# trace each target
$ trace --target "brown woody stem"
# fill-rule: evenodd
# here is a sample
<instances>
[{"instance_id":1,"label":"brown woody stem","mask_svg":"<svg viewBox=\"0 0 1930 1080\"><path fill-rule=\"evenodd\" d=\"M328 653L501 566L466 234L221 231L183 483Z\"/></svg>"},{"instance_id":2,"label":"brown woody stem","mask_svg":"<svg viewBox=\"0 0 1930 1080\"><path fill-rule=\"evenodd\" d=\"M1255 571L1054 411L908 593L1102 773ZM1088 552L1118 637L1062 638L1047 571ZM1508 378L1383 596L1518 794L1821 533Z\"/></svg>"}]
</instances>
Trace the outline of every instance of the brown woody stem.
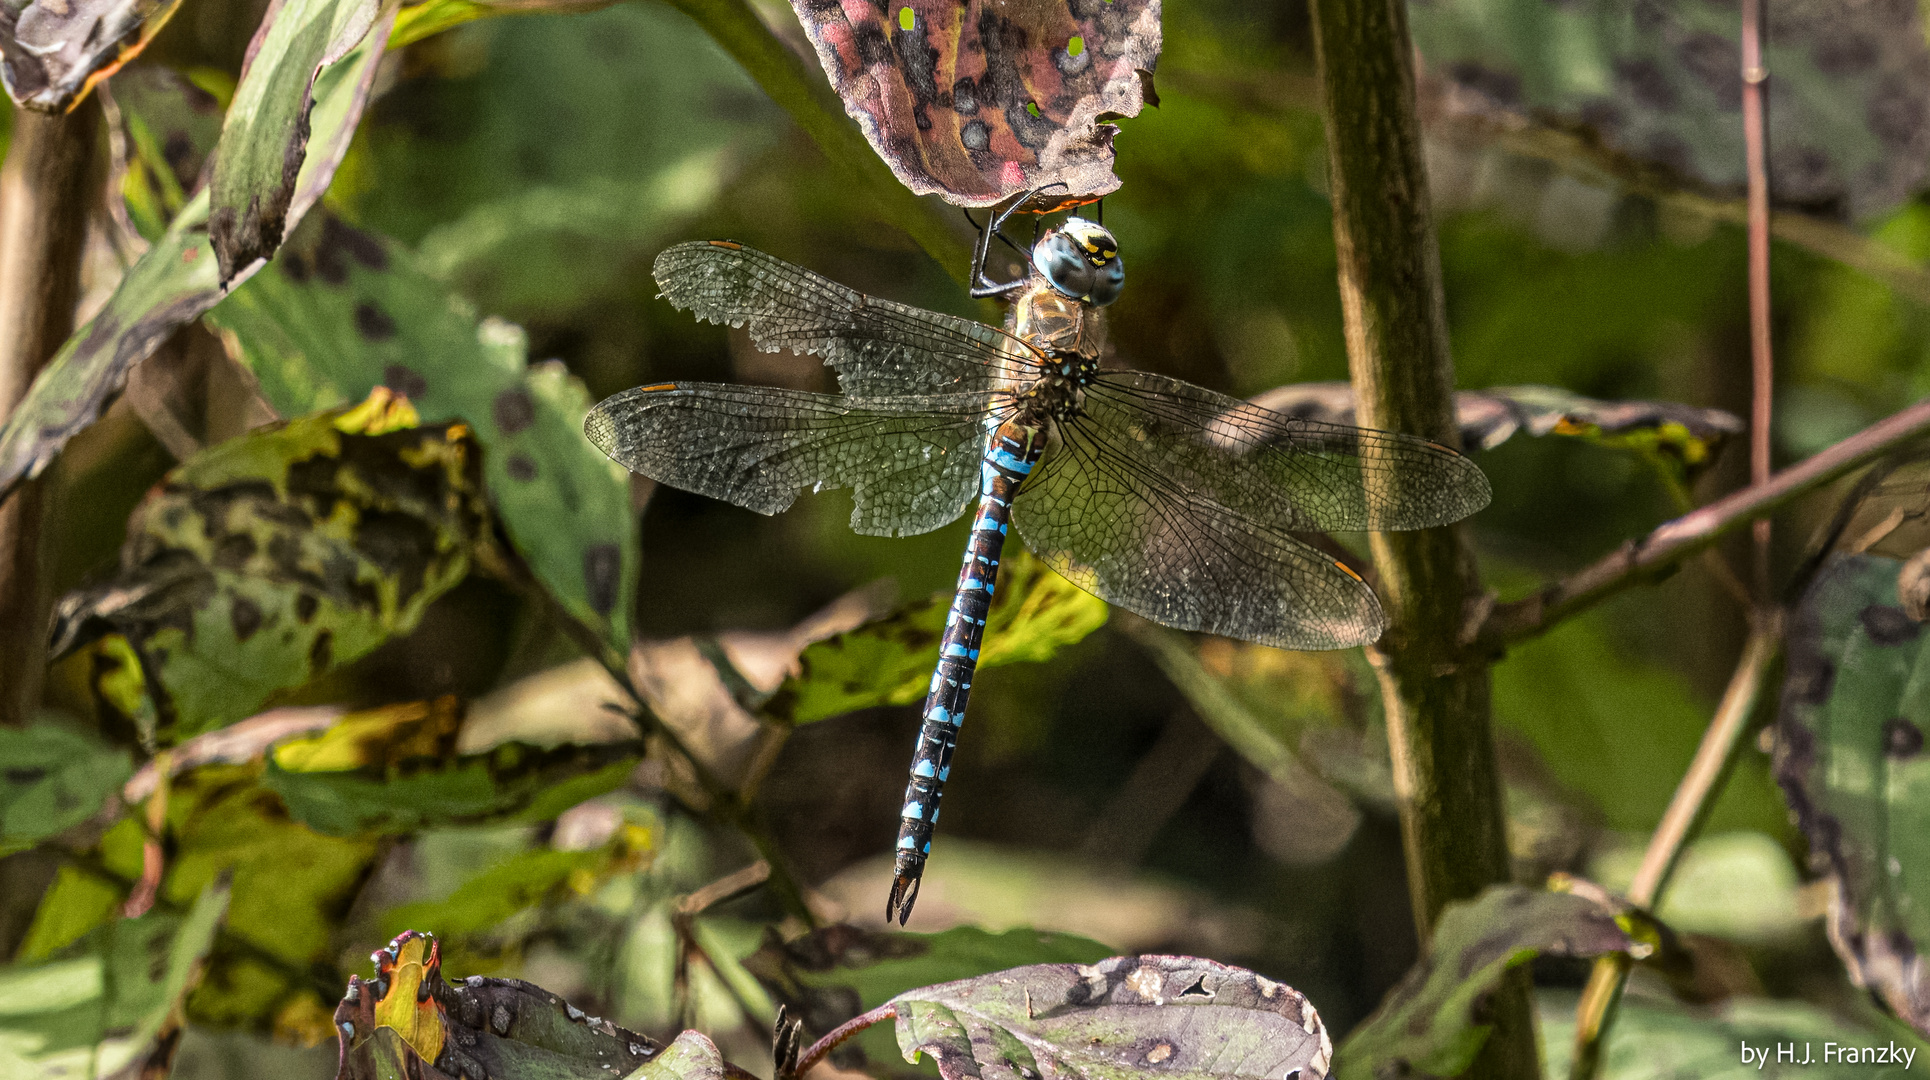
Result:
<instances>
[{"instance_id":1,"label":"brown woody stem","mask_svg":"<svg viewBox=\"0 0 1930 1080\"><path fill-rule=\"evenodd\" d=\"M1438 257L1421 149L1405 0L1315 0L1311 6L1315 51L1322 87L1343 314L1359 423L1458 445L1451 400L1453 381ZM1412 905L1423 947L1443 907L1510 878L1501 793L1491 731L1489 665L1484 657L1464 655L1459 639L1465 607L1481 592L1472 557L1459 529L1443 528L1400 534L1374 534L1371 543L1391 626L1373 653L1387 718ZM1538 1075L1527 978L1517 972L1489 1000L1494 1029L1469 1075L1528 1080Z\"/></svg>"},{"instance_id":2,"label":"brown woody stem","mask_svg":"<svg viewBox=\"0 0 1930 1080\"><path fill-rule=\"evenodd\" d=\"M889 1002L849 1020L821 1038L800 1056L797 1067L797 1076L804 1076L837 1046L869 1026L896 1018L895 1006Z\"/></svg>"}]
</instances>

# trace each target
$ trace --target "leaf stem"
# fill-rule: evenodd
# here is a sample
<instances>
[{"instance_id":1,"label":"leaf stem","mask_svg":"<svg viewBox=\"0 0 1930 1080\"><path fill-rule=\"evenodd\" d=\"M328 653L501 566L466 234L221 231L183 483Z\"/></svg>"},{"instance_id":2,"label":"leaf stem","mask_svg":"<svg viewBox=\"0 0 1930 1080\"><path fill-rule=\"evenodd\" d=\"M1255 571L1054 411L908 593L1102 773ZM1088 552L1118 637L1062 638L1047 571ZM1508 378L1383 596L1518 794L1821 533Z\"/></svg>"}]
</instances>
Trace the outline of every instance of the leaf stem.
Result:
<instances>
[{"instance_id":1,"label":"leaf stem","mask_svg":"<svg viewBox=\"0 0 1930 1080\"><path fill-rule=\"evenodd\" d=\"M1734 765L1742 737L1764 696L1783 644L1783 616L1780 609L1765 609L1758 613L1739 660L1708 728L1660 823L1652 835L1626 896L1630 905L1653 911L1667 886L1689 840L1699 832ZM1577 1008L1576 1044L1569 1080L1594 1080L1601 1067L1608 1033L1631 963L1626 953L1598 958Z\"/></svg>"},{"instance_id":2,"label":"leaf stem","mask_svg":"<svg viewBox=\"0 0 1930 1080\"><path fill-rule=\"evenodd\" d=\"M837 1046L866 1028L896 1017L895 1007L890 1001L880 1006L857 1016L834 1029L816 1042L800 1056L795 1074L801 1077L822 1060Z\"/></svg>"},{"instance_id":3,"label":"leaf stem","mask_svg":"<svg viewBox=\"0 0 1930 1080\"><path fill-rule=\"evenodd\" d=\"M1751 485L1759 485L1769 480L1771 465L1771 430L1773 395L1773 358L1770 313L1770 240L1768 178L1765 143L1765 84L1767 73L1763 66L1761 31L1762 0L1741 0L1741 63L1743 122L1746 146L1748 283L1752 368ZM1754 521L1754 588L1758 603L1766 603L1769 598L1771 522L1765 516Z\"/></svg>"},{"instance_id":4,"label":"leaf stem","mask_svg":"<svg viewBox=\"0 0 1930 1080\"><path fill-rule=\"evenodd\" d=\"M1508 645L1540 635L1558 623L1635 584L1664 576L1679 562L1706 549L1739 525L1769 514L1797 498L1930 433L1930 399L1925 399L1772 476L1768 481L1744 488L1662 525L1641 539L1630 541L1593 564L1522 599L1493 606L1465 636L1480 650L1498 652Z\"/></svg>"}]
</instances>

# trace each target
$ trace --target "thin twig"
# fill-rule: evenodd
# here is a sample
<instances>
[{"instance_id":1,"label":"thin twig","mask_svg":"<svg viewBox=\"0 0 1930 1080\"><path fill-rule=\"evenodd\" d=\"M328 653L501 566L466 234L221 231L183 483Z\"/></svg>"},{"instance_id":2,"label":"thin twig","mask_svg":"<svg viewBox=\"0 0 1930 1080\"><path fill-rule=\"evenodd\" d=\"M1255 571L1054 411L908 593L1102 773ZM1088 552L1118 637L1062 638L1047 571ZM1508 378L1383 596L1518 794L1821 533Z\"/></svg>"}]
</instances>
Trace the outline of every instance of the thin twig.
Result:
<instances>
[{"instance_id":1,"label":"thin twig","mask_svg":"<svg viewBox=\"0 0 1930 1080\"><path fill-rule=\"evenodd\" d=\"M1734 764L1750 720L1762 699L1783 644L1783 621L1779 608L1759 612L1742 654L1710 724L1660 823L1652 835L1626 896L1631 906L1652 911L1659 901L1690 839L1699 831ZM1631 964L1626 953L1598 958L1577 1008L1576 1045L1569 1080L1592 1080L1599 1072L1610 1024Z\"/></svg>"},{"instance_id":2,"label":"thin twig","mask_svg":"<svg viewBox=\"0 0 1930 1080\"><path fill-rule=\"evenodd\" d=\"M1602 559L1526 598L1493 606L1466 636L1480 651L1499 651L1510 644L1535 637L1565 619L1631 586L1660 576L1685 559L1705 549L1739 525L1771 513L1804 494L1833 481L1930 432L1930 398L1890 416L1773 476L1768 482L1747 487L1660 526L1645 537L1627 543Z\"/></svg>"},{"instance_id":3,"label":"thin twig","mask_svg":"<svg viewBox=\"0 0 1930 1080\"><path fill-rule=\"evenodd\" d=\"M1747 163L1747 206L1748 286L1752 366L1751 485L1763 485L1770 477L1771 426L1773 395L1773 360L1770 317L1769 183L1765 142L1765 70L1762 57L1761 20L1762 0L1742 0L1741 60L1743 120ZM1765 517L1754 521L1754 593L1759 604L1767 602L1769 592L1771 521Z\"/></svg>"},{"instance_id":4,"label":"thin twig","mask_svg":"<svg viewBox=\"0 0 1930 1080\"><path fill-rule=\"evenodd\" d=\"M836 1047L864 1029L879 1023L896 1017L895 1006L888 1002L844 1023L816 1042L800 1056L796 1071L799 1076L806 1074Z\"/></svg>"}]
</instances>

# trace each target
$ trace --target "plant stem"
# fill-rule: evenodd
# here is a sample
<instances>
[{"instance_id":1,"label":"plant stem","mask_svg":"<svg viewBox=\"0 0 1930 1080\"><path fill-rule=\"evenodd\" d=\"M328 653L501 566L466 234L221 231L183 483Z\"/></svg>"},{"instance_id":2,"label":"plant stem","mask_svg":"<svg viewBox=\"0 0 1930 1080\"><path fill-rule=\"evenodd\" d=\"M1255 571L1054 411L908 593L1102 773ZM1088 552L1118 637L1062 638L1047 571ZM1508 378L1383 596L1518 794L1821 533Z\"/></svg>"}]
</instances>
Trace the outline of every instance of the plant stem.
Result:
<instances>
[{"instance_id":1,"label":"plant stem","mask_svg":"<svg viewBox=\"0 0 1930 1080\"><path fill-rule=\"evenodd\" d=\"M896 1018L895 1005L888 1003L859 1015L841 1025L816 1042L799 1057L796 1073L799 1077L805 1075L835 1047L859 1032L878 1023Z\"/></svg>"},{"instance_id":2,"label":"plant stem","mask_svg":"<svg viewBox=\"0 0 1930 1080\"><path fill-rule=\"evenodd\" d=\"M1741 35L1742 103L1746 153L1747 199L1748 283L1752 366L1751 485L1761 485L1769 479L1771 464L1771 428L1773 393L1773 361L1770 312L1770 238L1768 181L1765 142L1765 79L1761 43L1762 0L1742 0ZM1769 592L1771 523L1767 517L1754 521L1754 584L1757 603L1767 603Z\"/></svg>"},{"instance_id":3,"label":"plant stem","mask_svg":"<svg viewBox=\"0 0 1930 1080\"><path fill-rule=\"evenodd\" d=\"M0 172L0 422L12 413L41 368L73 331L87 216L101 192L89 182L98 139L100 107L90 96L65 115L16 110L11 144ZM37 711L44 672L50 599L42 579L40 544L43 491L41 482L29 482L0 507L0 725L23 726Z\"/></svg>"},{"instance_id":4,"label":"plant stem","mask_svg":"<svg viewBox=\"0 0 1930 1080\"><path fill-rule=\"evenodd\" d=\"M971 251L959 232L938 216L933 205L912 194L892 175L826 85L821 71L807 69L805 62L771 32L745 0L671 0L671 4L691 18L743 67L775 103L784 108L827 157L861 187L854 195L885 221L901 229L962 284L971 265Z\"/></svg>"},{"instance_id":5,"label":"plant stem","mask_svg":"<svg viewBox=\"0 0 1930 1080\"><path fill-rule=\"evenodd\" d=\"M1771 513L1795 499L1881 457L1907 443L1930 434L1930 398L1890 416L1773 476L1768 482L1749 486L1660 526L1645 537L1627 543L1595 563L1523 599L1494 606L1466 635L1481 651L1500 652L1506 645L1539 635L1561 621L1634 584L1663 576L1681 561L1704 550L1739 525Z\"/></svg>"},{"instance_id":6,"label":"plant stem","mask_svg":"<svg viewBox=\"0 0 1930 1080\"><path fill-rule=\"evenodd\" d=\"M1776 608L1758 613L1738 664L1690 765L1650 841L1626 895L1630 905L1652 911L1667 886L1686 844L1701 828L1735 762L1742 737L1769 683L1769 675L1781 654L1783 638L1782 613ZM1577 1008L1576 1045L1569 1080L1593 1080L1601 1067L1606 1039L1631 964L1627 953L1598 958Z\"/></svg>"},{"instance_id":7,"label":"plant stem","mask_svg":"<svg viewBox=\"0 0 1930 1080\"><path fill-rule=\"evenodd\" d=\"M1459 445L1452 405L1453 371L1416 109L1413 56L1404 0L1314 0L1311 6L1316 61L1321 77L1341 296L1359 423ZM1386 712L1412 905L1423 949L1443 907L1510 878L1503 808L1490 724L1490 670L1485 659L1465 655L1459 638L1467 603L1481 591L1471 555L1458 529L1440 528L1411 533L1372 535L1371 542L1391 628L1372 652ZM1527 1080L1539 1074L1527 975L1517 971L1489 1001L1495 1028L1468 1075Z\"/></svg>"}]
</instances>

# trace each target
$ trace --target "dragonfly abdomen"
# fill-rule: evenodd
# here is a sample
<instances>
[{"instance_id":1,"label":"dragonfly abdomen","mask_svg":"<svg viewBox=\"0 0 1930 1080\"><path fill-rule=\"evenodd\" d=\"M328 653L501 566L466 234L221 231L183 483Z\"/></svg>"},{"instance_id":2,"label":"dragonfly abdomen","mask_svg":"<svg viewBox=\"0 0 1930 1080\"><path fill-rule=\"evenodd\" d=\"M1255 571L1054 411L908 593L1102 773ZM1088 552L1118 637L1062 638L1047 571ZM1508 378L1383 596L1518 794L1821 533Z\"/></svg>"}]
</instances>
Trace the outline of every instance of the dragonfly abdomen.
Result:
<instances>
[{"instance_id":1,"label":"dragonfly abdomen","mask_svg":"<svg viewBox=\"0 0 1930 1080\"><path fill-rule=\"evenodd\" d=\"M894 882L886 915L903 923L908 919L929 850L944 784L948 777L959 728L964 718L987 615L995 589L1000 556L1009 527L1012 500L1040 457L1046 443L1044 426L1016 417L999 426L982 462L979 506L967 544L957 590L940 645L939 658L922 714L923 718L906 793L896 851Z\"/></svg>"}]
</instances>

